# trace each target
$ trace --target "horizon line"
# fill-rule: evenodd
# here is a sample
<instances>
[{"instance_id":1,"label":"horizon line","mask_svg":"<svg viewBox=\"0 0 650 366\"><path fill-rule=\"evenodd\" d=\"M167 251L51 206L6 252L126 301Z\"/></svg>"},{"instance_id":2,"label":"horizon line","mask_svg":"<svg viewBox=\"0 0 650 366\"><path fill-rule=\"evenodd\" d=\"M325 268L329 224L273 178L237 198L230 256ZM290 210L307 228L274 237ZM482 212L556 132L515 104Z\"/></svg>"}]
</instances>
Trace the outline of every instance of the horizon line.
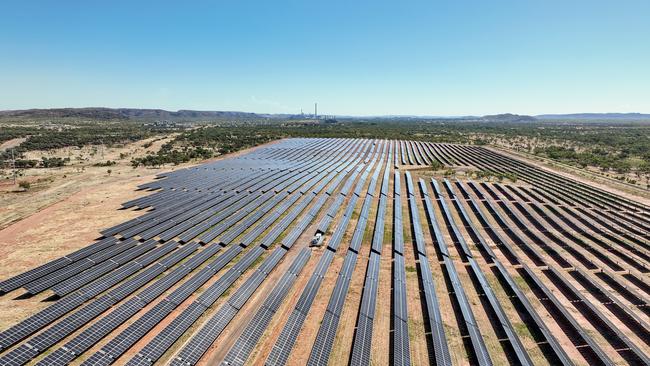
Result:
<instances>
[{"instance_id":1,"label":"horizon line","mask_svg":"<svg viewBox=\"0 0 650 366\"><path fill-rule=\"evenodd\" d=\"M433 115L435 114L382 114L378 115L368 114L333 114L327 113L319 114L319 116L349 117L354 118L385 118L389 117L398 118L451 118L456 119L471 118L500 115L512 115L536 117L541 116L564 116L589 114L600 115L612 114L623 115L650 115L650 113L638 112L616 112L610 111L608 112L580 112L558 113L522 114L523 113L506 112L483 114ZM282 115L299 116L301 113L283 113L261 112L255 112L240 110L214 109L186 109L182 108L174 110L156 107L114 107L92 106L87 106L83 107L39 107L16 109L0 109L0 113L15 112L35 110L50 110L73 109L101 109L118 110L122 109L141 110L158 110L173 113L177 113L182 111L203 112L249 113L259 115ZM305 116L313 116L313 113L302 113Z\"/></svg>"}]
</instances>

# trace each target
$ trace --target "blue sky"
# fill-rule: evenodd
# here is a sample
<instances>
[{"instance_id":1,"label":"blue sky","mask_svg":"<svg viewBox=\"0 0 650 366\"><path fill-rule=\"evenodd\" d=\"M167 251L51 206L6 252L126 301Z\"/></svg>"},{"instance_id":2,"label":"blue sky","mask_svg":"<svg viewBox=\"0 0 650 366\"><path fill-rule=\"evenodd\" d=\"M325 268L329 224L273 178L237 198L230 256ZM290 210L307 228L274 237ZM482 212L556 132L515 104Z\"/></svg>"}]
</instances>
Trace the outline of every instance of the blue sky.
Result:
<instances>
[{"instance_id":1,"label":"blue sky","mask_svg":"<svg viewBox=\"0 0 650 366\"><path fill-rule=\"evenodd\" d=\"M527 114L585 112L650 112L650 0L582 0L330 1L89 1L21 1L0 2L0 109L95 106L175 109L230 110L276 113L298 113L301 108L311 111L316 100L322 113L360 115L410 114L423 115L477 115L508 112Z\"/></svg>"}]
</instances>

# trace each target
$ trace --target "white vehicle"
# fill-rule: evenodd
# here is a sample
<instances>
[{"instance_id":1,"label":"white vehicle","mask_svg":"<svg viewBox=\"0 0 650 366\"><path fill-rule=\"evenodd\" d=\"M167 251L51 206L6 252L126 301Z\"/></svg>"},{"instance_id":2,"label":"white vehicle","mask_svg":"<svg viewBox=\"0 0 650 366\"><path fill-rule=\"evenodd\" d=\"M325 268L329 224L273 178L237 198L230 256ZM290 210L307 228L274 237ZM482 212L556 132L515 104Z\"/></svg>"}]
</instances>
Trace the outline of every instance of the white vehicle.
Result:
<instances>
[{"instance_id":1,"label":"white vehicle","mask_svg":"<svg viewBox=\"0 0 650 366\"><path fill-rule=\"evenodd\" d=\"M323 236L321 232L317 232L310 244L310 246L319 246L321 245L323 240Z\"/></svg>"}]
</instances>

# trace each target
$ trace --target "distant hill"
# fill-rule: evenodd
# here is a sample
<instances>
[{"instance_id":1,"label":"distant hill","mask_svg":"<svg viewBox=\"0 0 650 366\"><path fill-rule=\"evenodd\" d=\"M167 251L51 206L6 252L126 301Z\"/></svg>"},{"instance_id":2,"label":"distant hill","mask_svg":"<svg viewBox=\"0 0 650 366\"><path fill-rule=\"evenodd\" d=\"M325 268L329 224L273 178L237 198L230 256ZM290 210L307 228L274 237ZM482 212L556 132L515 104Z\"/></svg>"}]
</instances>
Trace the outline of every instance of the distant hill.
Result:
<instances>
[{"instance_id":1,"label":"distant hill","mask_svg":"<svg viewBox=\"0 0 650 366\"><path fill-rule=\"evenodd\" d=\"M260 115L253 113L230 111L200 111L190 110L168 111L160 109L108 108L94 108L67 108L18 110L0 111L0 117L44 118L65 118L67 117L106 120L140 119L145 120L172 120L195 119L247 118L248 119L263 118Z\"/></svg>"},{"instance_id":2,"label":"distant hill","mask_svg":"<svg viewBox=\"0 0 650 366\"><path fill-rule=\"evenodd\" d=\"M650 120L650 114L632 113L577 113L573 114L551 114L537 115L536 117L539 119L559 119L582 120Z\"/></svg>"},{"instance_id":3,"label":"distant hill","mask_svg":"<svg viewBox=\"0 0 650 366\"><path fill-rule=\"evenodd\" d=\"M534 122L538 120L534 117L526 115L520 115L507 113L505 114L487 115L480 118L480 120L494 122Z\"/></svg>"},{"instance_id":4,"label":"distant hill","mask_svg":"<svg viewBox=\"0 0 650 366\"><path fill-rule=\"evenodd\" d=\"M234 111L209 111L187 110L169 111L161 109L117 108L89 107L87 108L64 108L13 110L0 111L0 118L12 117L19 118L84 118L98 120L168 120L172 121L193 120L246 119L246 120L271 118L272 119L282 119L305 118L299 114L263 114ZM625 121L638 120L650 120L650 114L632 113L587 113L565 114L545 114L534 116L506 113L479 117L469 116L459 116L453 117L396 115L357 117L348 116L350 118L393 119L397 120L410 119L416 120L425 118L493 122L535 122L541 120L621 120Z\"/></svg>"}]
</instances>

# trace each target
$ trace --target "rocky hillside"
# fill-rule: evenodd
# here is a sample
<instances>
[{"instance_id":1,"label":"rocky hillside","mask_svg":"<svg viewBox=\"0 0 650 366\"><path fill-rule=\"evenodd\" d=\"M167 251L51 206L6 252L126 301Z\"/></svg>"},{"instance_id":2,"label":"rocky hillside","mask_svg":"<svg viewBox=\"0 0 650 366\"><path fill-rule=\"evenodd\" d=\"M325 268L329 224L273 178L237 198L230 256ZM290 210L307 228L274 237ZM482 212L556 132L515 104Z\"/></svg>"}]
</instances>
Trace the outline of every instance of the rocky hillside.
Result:
<instances>
[{"instance_id":1,"label":"rocky hillside","mask_svg":"<svg viewBox=\"0 0 650 366\"><path fill-rule=\"evenodd\" d=\"M168 111L160 109L104 108L57 108L55 109L39 109L17 110L0 111L0 117L42 118L84 118L104 120L114 120L118 119L123 120L135 119L142 120L176 120L199 119L240 118L263 118L255 113L238 112L234 111L198 111L190 110Z\"/></svg>"}]
</instances>

